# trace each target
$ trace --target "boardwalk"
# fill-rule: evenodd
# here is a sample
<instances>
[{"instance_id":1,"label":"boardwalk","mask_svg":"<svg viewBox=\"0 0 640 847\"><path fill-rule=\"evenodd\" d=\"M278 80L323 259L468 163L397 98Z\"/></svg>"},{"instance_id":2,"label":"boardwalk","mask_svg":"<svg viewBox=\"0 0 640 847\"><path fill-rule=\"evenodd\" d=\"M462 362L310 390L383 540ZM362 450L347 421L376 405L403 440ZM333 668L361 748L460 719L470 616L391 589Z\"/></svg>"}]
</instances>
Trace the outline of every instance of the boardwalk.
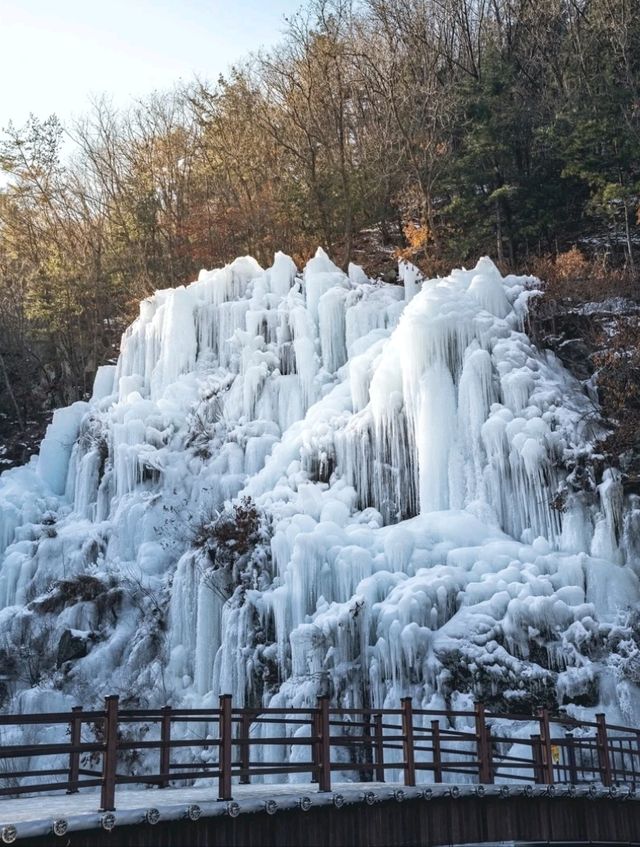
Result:
<instances>
[{"instance_id":1,"label":"boardwalk","mask_svg":"<svg viewBox=\"0 0 640 847\"><path fill-rule=\"evenodd\" d=\"M609 789L583 786L571 791L553 786L472 786L435 785L410 787L377 783L337 783L332 792L319 792L316 786L237 786L234 801L213 801L211 788L189 788L158 790L123 790L119 795L117 812L97 812L98 793L43 798L36 804L28 798L0 802L0 836L4 843L18 843L27 847L59 843L76 847L99 847L116 844L121 847L175 847L179 845L254 847L392 847L396 845L424 847L514 839L548 841L640 843L640 803L628 789Z\"/></svg>"},{"instance_id":2,"label":"boardwalk","mask_svg":"<svg viewBox=\"0 0 640 847\"><path fill-rule=\"evenodd\" d=\"M608 724L601 714L593 721L578 721L542 710L536 715L495 715L478 703L472 711L428 711L414 708L409 698L397 709L348 709L331 707L327 698L308 709L235 709L229 697L221 697L218 709L121 710L117 698L107 698L104 709L50 714L1 716L0 837L3 842L43 843L54 833L71 845L97 844L117 827L119 844L163 844L164 834L196 827L199 844L271 845L338 843L348 829L351 847L366 843L431 845L496 838L640 840L640 804L635 793L640 774L640 733L633 728Z\"/></svg>"}]
</instances>

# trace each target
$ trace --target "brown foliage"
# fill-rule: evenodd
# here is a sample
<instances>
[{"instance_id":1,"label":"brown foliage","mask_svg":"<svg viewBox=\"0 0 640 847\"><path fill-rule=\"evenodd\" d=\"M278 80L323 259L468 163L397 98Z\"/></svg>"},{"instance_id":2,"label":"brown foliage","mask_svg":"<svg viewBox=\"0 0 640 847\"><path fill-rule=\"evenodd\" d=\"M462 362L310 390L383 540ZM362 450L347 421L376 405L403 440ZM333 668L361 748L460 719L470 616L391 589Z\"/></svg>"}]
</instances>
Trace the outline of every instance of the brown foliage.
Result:
<instances>
[{"instance_id":1,"label":"brown foliage","mask_svg":"<svg viewBox=\"0 0 640 847\"><path fill-rule=\"evenodd\" d=\"M631 271L627 268L610 267L606 256L587 257L584 252L574 245L569 250L553 255L548 254L535 258L527 266L527 271L540 278L544 284L544 296L546 301L559 300L573 300L581 302L599 302L605 299L619 297L633 299L640 299L640 291Z\"/></svg>"},{"instance_id":2,"label":"brown foliage","mask_svg":"<svg viewBox=\"0 0 640 847\"><path fill-rule=\"evenodd\" d=\"M215 567L230 567L240 558L251 552L261 539L261 516L251 497L244 497L231 508L221 513L203 517L194 529L192 539L193 546L206 551Z\"/></svg>"}]
</instances>

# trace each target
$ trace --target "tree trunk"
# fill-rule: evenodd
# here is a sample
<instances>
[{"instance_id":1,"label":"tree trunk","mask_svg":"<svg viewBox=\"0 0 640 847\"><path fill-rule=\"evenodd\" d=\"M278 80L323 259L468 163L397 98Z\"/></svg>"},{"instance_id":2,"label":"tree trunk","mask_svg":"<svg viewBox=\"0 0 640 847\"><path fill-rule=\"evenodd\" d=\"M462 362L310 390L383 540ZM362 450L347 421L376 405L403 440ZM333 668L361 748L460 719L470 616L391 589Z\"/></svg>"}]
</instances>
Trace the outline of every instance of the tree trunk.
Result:
<instances>
[{"instance_id":1,"label":"tree trunk","mask_svg":"<svg viewBox=\"0 0 640 847\"><path fill-rule=\"evenodd\" d=\"M625 232L626 241L629 265L631 271L634 278L636 273L632 238L631 234L629 216L629 210L627 201L625 199L624 204L624 210Z\"/></svg>"},{"instance_id":2,"label":"tree trunk","mask_svg":"<svg viewBox=\"0 0 640 847\"><path fill-rule=\"evenodd\" d=\"M503 251L502 228L502 220L500 204L500 200L498 199L495 204L496 216L496 236L497 256L498 262L503 263Z\"/></svg>"},{"instance_id":3,"label":"tree trunk","mask_svg":"<svg viewBox=\"0 0 640 847\"><path fill-rule=\"evenodd\" d=\"M16 414L16 418L21 431L24 431L24 423L20 409L11 384L2 353L0 351L0 368L2 371L6 388L15 410Z\"/></svg>"}]
</instances>

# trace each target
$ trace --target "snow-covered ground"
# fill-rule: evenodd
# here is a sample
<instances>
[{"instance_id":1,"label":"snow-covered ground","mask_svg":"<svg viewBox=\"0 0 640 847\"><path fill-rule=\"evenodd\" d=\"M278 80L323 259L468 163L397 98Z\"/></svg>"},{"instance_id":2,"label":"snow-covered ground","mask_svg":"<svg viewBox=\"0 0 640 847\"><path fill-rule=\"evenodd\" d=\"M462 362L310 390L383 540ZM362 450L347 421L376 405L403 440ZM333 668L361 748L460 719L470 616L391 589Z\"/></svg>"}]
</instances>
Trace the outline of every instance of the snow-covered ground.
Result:
<instances>
[{"instance_id":1,"label":"snow-covered ground","mask_svg":"<svg viewBox=\"0 0 640 847\"><path fill-rule=\"evenodd\" d=\"M18 839L52 834L55 827L69 832L105 828L113 829L113 840L117 839L118 827L146 823L151 819L158 825L171 820L208 818L229 815L265 813L268 803L269 814L299 808L306 812L316 807L361 804L373 805L382 801L431 800L450 796L453 787L435 785L406 787L401 783L335 783L331 792L321 793L313 783L299 790L287 785L238 785L233 788L233 801L216 801L216 787L154 790L122 790L116 796L116 812L106 815L98 811L101 796L96 792L87 792L76 795L39 798L37 805L30 799L6 800L0 802L0 832L15 828ZM548 786L509 786L509 796L547 797ZM586 785L578 789L575 796L608 798L610 790ZM504 786L483 786L482 797L496 796L503 797ZM476 786L459 785L454 796L467 797L476 794ZM617 798L629 796L618 790ZM562 794L557 800L562 803Z\"/></svg>"},{"instance_id":2,"label":"snow-covered ground","mask_svg":"<svg viewBox=\"0 0 640 847\"><path fill-rule=\"evenodd\" d=\"M98 371L92 400L57 411L37 459L0 477L0 664L5 709L30 711L92 705L111 692L137 704L214 704L219 693L232 693L236 704L308 705L323 691L345 706L397 706L402 696L412 695L417 708L466 707L476 697L517 712L545 702L585 717L603 709L611 719L635 722L640 716L636 612L639 596L640 512L611 469L596 487L592 465L599 435L597 408L553 355L536 349L523 331L536 280L501 275L489 259L439 280L421 281L414 267L401 265L404 287L372 282L354 265L345 276L320 249L300 276L292 260L280 253L267 271L245 257L182 288L160 291L140 305L140 316L124 335L119 364ZM269 757L288 755L280 746Z\"/></svg>"}]
</instances>

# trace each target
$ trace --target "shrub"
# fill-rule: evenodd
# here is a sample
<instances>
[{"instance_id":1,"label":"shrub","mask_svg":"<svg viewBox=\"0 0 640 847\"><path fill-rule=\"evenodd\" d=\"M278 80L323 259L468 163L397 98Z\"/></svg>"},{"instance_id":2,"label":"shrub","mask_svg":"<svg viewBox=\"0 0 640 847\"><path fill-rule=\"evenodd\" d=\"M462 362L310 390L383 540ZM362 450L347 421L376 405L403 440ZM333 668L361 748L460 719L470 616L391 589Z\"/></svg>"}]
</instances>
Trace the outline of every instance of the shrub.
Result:
<instances>
[{"instance_id":1,"label":"shrub","mask_svg":"<svg viewBox=\"0 0 640 847\"><path fill-rule=\"evenodd\" d=\"M571 300L582 302L600 302L606 299L619 297L637 300L640 294L634 275L628 268L612 267L606 254L596 255L590 258L574 245L568 250L553 256L549 254L534 258L526 270L539 278L544 282L544 301Z\"/></svg>"},{"instance_id":2,"label":"shrub","mask_svg":"<svg viewBox=\"0 0 640 847\"><path fill-rule=\"evenodd\" d=\"M226 567L229 563L251 551L259 541L261 536L261 517L251 497L243 497L240 501L221 513L206 516L195 526L193 534L193 546L206 551L215 567Z\"/></svg>"},{"instance_id":3,"label":"shrub","mask_svg":"<svg viewBox=\"0 0 640 847\"><path fill-rule=\"evenodd\" d=\"M251 572L264 570L266 563L269 532L264 517L250 497L244 497L220 513L216 512L205 515L194 526L192 537L192 545L204 554L207 563L206 571L219 572L222 580L211 579L211 587L220 591L228 598L236 587L242 583L256 580L257 574Z\"/></svg>"}]
</instances>

